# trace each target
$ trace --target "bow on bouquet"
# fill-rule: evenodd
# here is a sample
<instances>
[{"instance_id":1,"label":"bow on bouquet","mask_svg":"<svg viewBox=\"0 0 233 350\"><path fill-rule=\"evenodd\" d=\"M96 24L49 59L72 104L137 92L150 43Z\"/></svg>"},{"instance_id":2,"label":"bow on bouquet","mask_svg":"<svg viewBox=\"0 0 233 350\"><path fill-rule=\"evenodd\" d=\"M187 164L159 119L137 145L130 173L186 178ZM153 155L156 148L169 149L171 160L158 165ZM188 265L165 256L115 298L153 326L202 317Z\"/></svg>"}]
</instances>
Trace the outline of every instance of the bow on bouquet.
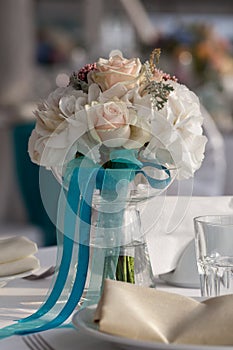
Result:
<instances>
[{"instance_id":1,"label":"bow on bouquet","mask_svg":"<svg viewBox=\"0 0 233 350\"><path fill-rule=\"evenodd\" d=\"M36 313L22 320L7 332L28 332L44 330L58 325L68 318L80 300L85 285L89 258L89 245L93 194L98 190L111 209L106 215L112 212L112 204L125 202L130 184L134 181L140 184L146 182L150 187L164 189L171 181L170 168L176 168L177 180L191 177L200 166L204 156L206 137L202 135L202 118L199 101L196 95L185 86L177 82L176 78L158 69L156 65L161 51L157 49L152 52L149 60L142 64L138 58L127 59L123 57L121 51L111 51L109 59L100 58L97 63L88 64L72 75L68 86L56 89L35 111L36 124L29 141L29 153L32 161L55 172L63 186L66 209L64 219L57 227L64 233L60 251L60 268L52 289L46 301ZM108 247L108 242L113 240L115 249L119 244L119 237L115 233L113 237L104 237L104 243ZM147 168L158 170L166 175L158 179L153 177ZM121 224L124 207L118 207L116 216ZM71 273L72 279L68 279Z\"/></svg>"}]
</instances>

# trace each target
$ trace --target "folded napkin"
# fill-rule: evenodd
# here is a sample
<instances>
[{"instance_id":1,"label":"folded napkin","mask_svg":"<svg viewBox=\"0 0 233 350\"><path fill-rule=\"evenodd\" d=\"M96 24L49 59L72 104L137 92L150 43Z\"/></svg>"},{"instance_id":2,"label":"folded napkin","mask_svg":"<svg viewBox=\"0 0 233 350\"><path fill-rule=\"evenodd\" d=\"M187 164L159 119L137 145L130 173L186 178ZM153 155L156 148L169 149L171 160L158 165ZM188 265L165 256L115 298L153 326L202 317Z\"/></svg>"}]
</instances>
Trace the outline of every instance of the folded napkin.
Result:
<instances>
[{"instance_id":1,"label":"folded napkin","mask_svg":"<svg viewBox=\"0 0 233 350\"><path fill-rule=\"evenodd\" d=\"M233 318L232 306L233 304L233 295L227 295L206 300L202 302L180 295L156 290L118 281L106 280L102 296L95 313L94 321L99 323L99 330L106 333L134 339L167 343L191 344L214 345L233 345L233 334L232 330Z\"/></svg>"},{"instance_id":2,"label":"folded napkin","mask_svg":"<svg viewBox=\"0 0 233 350\"><path fill-rule=\"evenodd\" d=\"M39 267L39 261L33 254L37 252L37 244L22 236L16 236L0 240L0 277L3 277L25 272Z\"/></svg>"}]
</instances>

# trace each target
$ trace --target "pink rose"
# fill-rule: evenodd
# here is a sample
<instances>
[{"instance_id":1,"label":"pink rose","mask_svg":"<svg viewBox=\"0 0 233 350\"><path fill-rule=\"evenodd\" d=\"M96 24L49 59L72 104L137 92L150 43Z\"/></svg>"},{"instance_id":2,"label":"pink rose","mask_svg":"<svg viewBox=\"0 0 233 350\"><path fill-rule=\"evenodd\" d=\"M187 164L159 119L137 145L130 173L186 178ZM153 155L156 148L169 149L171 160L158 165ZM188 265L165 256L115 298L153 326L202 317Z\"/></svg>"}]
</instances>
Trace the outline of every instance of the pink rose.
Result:
<instances>
[{"instance_id":1,"label":"pink rose","mask_svg":"<svg viewBox=\"0 0 233 350\"><path fill-rule=\"evenodd\" d=\"M99 60L97 63L97 70L90 72L89 76L91 80L99 85L103 91L109 89L114 85L118 83L122 83L130 89L134 87L138 79L141 68L141 63L139 59L135 58L129 59L123 58L121 51L111 51L109 60L101 58Z\"/></svg>"},{"instance_id":2,"label":"pink rose","mask_svg":"<svg viewBox=\"0 0 233 350\"><path fill-rule=\"evenodd\" d=\"M115 102L111 101L106 103L92 103L92 106L86 106L87 115L90 132L93 138L97 141L103 143L107 146L112 147L120 147L130 138L129 112L125 103L121 102Z\"/></svg>"},{"instance_id":3,"label":"pink rose","mask_svg":"<svg viewBox=\"0 0 233 350\"><path fill-rule=\"evenodd\" d=\"M93 102L91 106L87 105L86 106L87 117L90 134L97 142L102 143L109 147L139 148L149 141L151 137L149 130L149 126L142 117L141 119L132 108L128 108L125 103L117 99L113 101L102 103Z\"/></svg>"}]
</instances>

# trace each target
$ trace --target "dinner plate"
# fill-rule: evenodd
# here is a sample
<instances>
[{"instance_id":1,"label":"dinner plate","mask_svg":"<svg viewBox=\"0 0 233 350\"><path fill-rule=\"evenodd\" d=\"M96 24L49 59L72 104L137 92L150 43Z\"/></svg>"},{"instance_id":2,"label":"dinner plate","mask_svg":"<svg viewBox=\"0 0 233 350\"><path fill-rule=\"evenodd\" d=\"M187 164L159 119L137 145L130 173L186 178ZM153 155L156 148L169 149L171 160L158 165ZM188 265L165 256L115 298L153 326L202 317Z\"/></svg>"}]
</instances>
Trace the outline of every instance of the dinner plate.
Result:
<instances>
[{"instance_id":1,"label":"dinner plate","mask_svg":"<svg viewBox=\"0 0 233 350\"><path fill-rule=\"evenodd\" d=\"M100 340L116 344L123 349L130 349L128 350L137 349L144 350L148 349L155 350L233 350L233 346L209 346L205 345L175 344L166 344L148 341L143 341L116 336L101 332L98 329L98 325L93 321L96 305L94 305L89 307L81 309L74 314L72 320L75 329L84 331L90 336L94 337Z\"/></svg>"},{"instance_id":2,"label":"dinner plate","mask_svg":"<svg viewBox=\"0 0 233 350\"><path fill-rule=\"evenodd\" d=\"M12 280L25 277L33 273L37 270L39 269L37 267L36 269L32 269L21 273L10 275L0 277L0 288L4 286L11 280Z\"/></svg>"}]
</instances>

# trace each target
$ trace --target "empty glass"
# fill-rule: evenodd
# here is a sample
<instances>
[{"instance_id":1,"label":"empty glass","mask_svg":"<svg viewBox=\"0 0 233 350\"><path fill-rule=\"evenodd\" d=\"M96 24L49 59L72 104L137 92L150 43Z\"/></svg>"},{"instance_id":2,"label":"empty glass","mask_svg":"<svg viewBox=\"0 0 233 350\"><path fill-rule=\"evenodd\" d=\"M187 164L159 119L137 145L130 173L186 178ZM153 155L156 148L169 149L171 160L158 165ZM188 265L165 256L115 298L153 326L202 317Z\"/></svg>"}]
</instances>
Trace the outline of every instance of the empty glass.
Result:
<instances>
[{"instance_id":1,"label":"empty glass","mask_svg":"<svg viewBox=\"0 0 233 350\"><path fill-rule=\"evenodd\" d=\"M211 215L209 216L201 216L194 218L196 255L198 271L200 279L201 296L210 297L233 293L233 215Z\"/></svg>"}]
</instances>

